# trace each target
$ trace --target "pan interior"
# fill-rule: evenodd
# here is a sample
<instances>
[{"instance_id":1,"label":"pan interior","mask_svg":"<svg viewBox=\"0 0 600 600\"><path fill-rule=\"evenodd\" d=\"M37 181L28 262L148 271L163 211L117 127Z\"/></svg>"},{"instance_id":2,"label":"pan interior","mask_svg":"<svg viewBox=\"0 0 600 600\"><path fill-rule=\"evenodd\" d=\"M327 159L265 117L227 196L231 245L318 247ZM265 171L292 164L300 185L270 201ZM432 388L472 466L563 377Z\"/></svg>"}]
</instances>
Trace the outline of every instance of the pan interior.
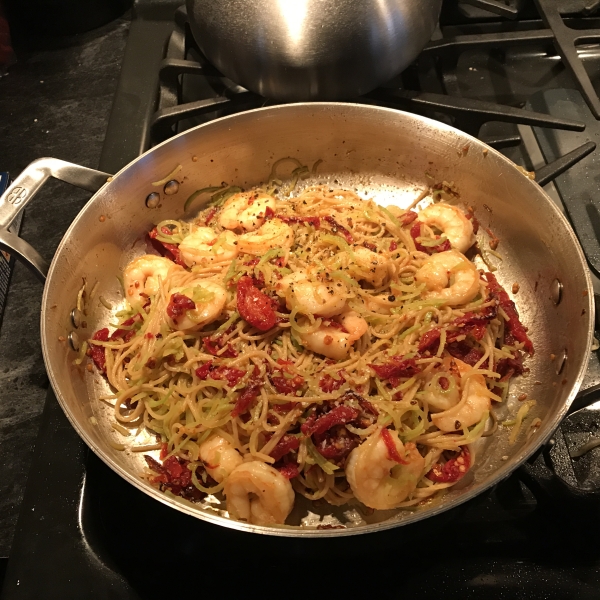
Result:
<instances>
[{"instance_id":1,"label":"pan interior","mask_svg":"<svg viewBox=\"0 0 600 600\"><path fill-rule=\"evenodd\" d=\"M593 310L589 280L580 248L568 224L541 189L500 154L467 135L433 121L405 113L368 106L328 103L288 105L252 111L203 125L167 141L128 165L92 198L67 232L54 258L45 291L42 316L43 351L51 381L63 409L83 439L113 469L143 491L191 515L231 527L276 535L341 535L364 532L411 522L455 506L504 478L552 433L578 389L587 361L592 336ZM500 283L509 291L516 282L520 290L513 297L536 349L535 356L526 361L531 372L513 381L507 403L495 410L501 422L513 417L521 404L522 393L538 402L529 415L543 420L541 426L527 438L527 426L515 444L508 444L509 428L500 426L497 434L478 442L476 467L444 497L414 511L370 511L359 504L341 507L311 503L297 495L295 507L286 527L259 527L228 520L214 497L199 505L158 492L138 476L145 464L142 452L132 452L131 447L155 442L145 431L124 436L113 428L113 408L99 397L111 393L103 377L72 364L75 356L60 339L74 329L69 316L84 278L89 292L97 283L96 293L78 335L82 341L114 320L113 313L124 303L118 276L129 260L147 251L145 234L160 220L192 217L203 205L200 196L186 213L183 204L196 190L225 183L247 189L266 181L276 160L291 156L316 171L293 191L315 183L349 189L384 206L393 204L405 208L435 184L449 183L464 204L473 208L481 226L478 237L481 248L488 248L487 227L501 240L497 256L487 255ZM167 194L165 184L152 185L171 174L178 191ZM343 523L348 529L316 531L317 523ZM148 208L146 200L150 193L159 193L159 207ZM562 291L556 304L558 281Z\"/></svg>"}]
</instances>

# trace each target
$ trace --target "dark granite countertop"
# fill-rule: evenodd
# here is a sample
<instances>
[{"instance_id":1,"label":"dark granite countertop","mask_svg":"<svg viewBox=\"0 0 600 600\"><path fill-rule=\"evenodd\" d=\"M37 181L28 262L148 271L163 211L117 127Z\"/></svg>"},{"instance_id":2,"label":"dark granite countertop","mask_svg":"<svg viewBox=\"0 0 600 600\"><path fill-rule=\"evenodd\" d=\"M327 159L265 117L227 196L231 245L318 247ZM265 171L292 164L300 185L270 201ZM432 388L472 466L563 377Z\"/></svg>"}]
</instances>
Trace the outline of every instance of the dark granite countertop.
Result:
<instances>
[{"instance_id":1,"label":"dark granite countertop","mask_svg":"<svg viewBox=\"0 0 600 600\"><path fill-rule=\"evenodd\" d=\"M44 155L97 168L130 23L125 16L103 27L81 35L50 39L21 40L15 47L18 61L0 81L0 168L15 176L31 161ZM39 325L42 285L25 267L17 264L12 280L0 333L0 557L8 556L20 507L48 385L40 347ZM68 225L91 195L52 180L26 209L21 235L36 247L46 259L50 259Z\"/></svg>"}]
</instances>

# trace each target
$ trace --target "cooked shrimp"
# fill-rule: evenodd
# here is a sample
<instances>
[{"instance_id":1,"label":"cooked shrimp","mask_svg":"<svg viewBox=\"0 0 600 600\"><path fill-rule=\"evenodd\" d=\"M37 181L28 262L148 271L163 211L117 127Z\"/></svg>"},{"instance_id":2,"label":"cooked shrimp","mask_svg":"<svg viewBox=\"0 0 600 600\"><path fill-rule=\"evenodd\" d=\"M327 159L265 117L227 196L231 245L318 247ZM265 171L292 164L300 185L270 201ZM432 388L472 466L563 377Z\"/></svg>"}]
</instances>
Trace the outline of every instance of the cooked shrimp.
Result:
<instances>
[{"instance_id":1,"label":"cooked shrimp","mask_svg":"<svg viewBox=\"0 0 600 600\"><path fill-rule=\"evenodd\" d=\"M366 333L368 329L368 324L359 314L351 310L347 310L339 317L339 321L345 330L329 325L323 325L313 332L299 334L302 344L310 350L336 360L342 360L347 357L352 345L356 341Z\"/></svg>"},{"instance_id":2,"label":"cooked shrimp","mask_svg":"<svg viewBox=\"0 0 600 600\"><path fill-rule=\"evenodd\" d=\"M230 442L221 436L213 435L200 445L199 454L200 459L204 464L209 475L218 483L226 479L233 471L237 467L244 462L242 457Z\"/></svg>"},{"instance_id":3,"label":"cooked shrimp","mask_svg":"<svg viewBox=\"0 0 600 600\"><path fill-rule=\"evenodd\" d=\"M243 234L238 237L238 248L239 252L255 255L262 255L272 248L289 248L293 245L294 239L294 233L291 227L279 219L273 219L263 224L257 231Z\"/></svg>"},{"instance_id":4,"label":"cooked shrimp","mask_svg":"<svg viewBox=\"0 0 600 600\"><path fill-rule=\"evenodd\" d=\"M227 509L233 518L254 524L261 525L283 524L294 506L294 492L289 480L273 467L261 462L254 461L244 463L237 467L233 471L225 481L224 491L227 503Z\"/></svg>"},{"instance_id":5,"label":"cooked shrimp","mask_svg":"<svg viewBox=\"0 0 600 600\"><path fill-rule=\"evenodd\" d=\"M460 401L449 409L431 415L432 422L442 431L451 432L464 429L481 421L487 411L491 409L490 392L487 387L483 376L479 374L465 377L473 368L459 359L454 359L460 373L461 378L460 382L462 390Z\"/></svg>"},{"instance_id":6,"label":"cooked shrimp","mask_svg":"<svg viewBox=\"0 0 600 600\"><path fill-rule=\"evenodd\" d=\"M166 311L168 324L174 330L198 330L217 319L225 306L227 299L227 293L225 289L220 283L205 279L200 279L194 281L186 287L178 287L170 289L170 295L179 294L185 296L191 300L196 308L186 310L175 317L170 316L168 307Z\"/></svg>"},{"instance_id":7,"label":"cooked shrimp","mask_svg":"<svg viewBox=\"0 0 600 600\"><path fill-rule=\"evenodd\" d=\"M327 280L318 282L310 280L308 274L304 271L297 271L282 278L276 285L276 291L281 297L285 297L287 307L291 310L296 309L301 314L309 314L330 317L341 313L345 309L348 289L345 284L337 281Z\"/></svg>"},{"instance_id":8,"label":"cooked shrimp","mask_svg":"<svg viewBox=\"0 0 600 600\"><path fill-rule=\"evenodd\" d=\"M266 212L266 208L275 209L276 201L273 197L263 193L254 191L235 194L226 201L219 216L219 223L224 229L235 230L253 231L262 226L265 221Z\"/></svg>"},{"instance_id":9,"label":"cooked shrimp","mask_svg":"<svg viewBox=\"0 0 600 600\"><path fill-rule=\"evenodd\" d=\"M417 484L421 477L425 464L425 459L420 455L414 443L402 444L395 431L386 430L399 456L406 464L400 463L392 459L380 428L370 435L367 440L351 452L345 470L347 479L356 498L365 505L373 509L384 510L396 508L416 489Z\"/></svg>"},{"instance_id":10,"label":"cooked shrimp","mask_svg":"<svg viewBox=\"0 0 600 600\"><path fill-rule=\"evenodd\" d=\"M132 306L144 303L146 299L140 294L145 294L149 296L157 293L159 289L159 278L164 281L170 273L175 270L179 270L183 271L183 268L166 258L152 255L144 255L130 262L125 268L123 274L123 283L127 299Z\"/></svg>"},{"instance_id":11,"label":"cooked shrimp","mask_svg":"<svg viewBox=\"0 0 600 600\"><path fill-rule=\"evenodd\" d=\"M235 243L237 238L236 234L230 231L225 231L218 235L210 227L199 227L194 230L187 236L183 240L179 246L180 253L187 266L191 267L197 264L209 264L213 262L222 262L234 260L238 253L238 249Z\"/></svg>"},{"instance_id":12,"label":"cooked shrimp","mask_svg":"<svg viewBox=\"0 0 600 600\"><path fill-rule=\"evenodd\" d=\"M381 286L390 272L391 261L382 255L376 253L364 247L354 248L355 262L350 265L350 271L354 277L359 281L363 280L369 282L375 287Z\"/></svg>"},{"instance_id":13,"label":"cooked shrimp","mask_svg":"<svg viewBox=\"0 0 600 600\"><path fill-rule=\"evenodd\" d=\"M480 280L478 272L474 264L468 260L465 256L456 250L451 250L434 254L427 259L416 273L415 279L418 284L425 284L427 292L422 294L423 299L439 299L447 306L455 306L468 303L476 297L480 289Z\"/></svg>"},{"instance_id":14,"label":"cooked shrimp","mask_svg":"<svg viewBox=\"0 0 600 600\"><path fill-rule=\"evenodd\" d=\"M463 212L458 207L448 204L433 204L418 213L418 220L426 225L433 226L441 230L446 236L451 246L462 253L466 252L475 242L475 237L471 220L467 219Z\"/></svg>"}]
</instances>

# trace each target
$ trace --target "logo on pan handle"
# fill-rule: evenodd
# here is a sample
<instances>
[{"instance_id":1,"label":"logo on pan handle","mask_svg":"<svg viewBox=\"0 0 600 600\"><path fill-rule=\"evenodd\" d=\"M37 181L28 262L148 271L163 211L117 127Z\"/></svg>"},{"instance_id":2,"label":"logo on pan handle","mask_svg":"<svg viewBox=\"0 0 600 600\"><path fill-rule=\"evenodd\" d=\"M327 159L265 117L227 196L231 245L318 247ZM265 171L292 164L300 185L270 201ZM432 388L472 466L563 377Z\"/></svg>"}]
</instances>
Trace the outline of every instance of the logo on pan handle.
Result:
<instances>
[{"instance_id":1,"label":"logo on pan handle","mask_svg":"<svg viewBox=\"0 0 600 600\"><path fill-rule=\"evenodd\" d=\"M11 190L6 199L8 203L15 205L15 206L20 204L24 201L28 194L27 189L19 186L17 186Z\"/></svg>"}]
</instances>

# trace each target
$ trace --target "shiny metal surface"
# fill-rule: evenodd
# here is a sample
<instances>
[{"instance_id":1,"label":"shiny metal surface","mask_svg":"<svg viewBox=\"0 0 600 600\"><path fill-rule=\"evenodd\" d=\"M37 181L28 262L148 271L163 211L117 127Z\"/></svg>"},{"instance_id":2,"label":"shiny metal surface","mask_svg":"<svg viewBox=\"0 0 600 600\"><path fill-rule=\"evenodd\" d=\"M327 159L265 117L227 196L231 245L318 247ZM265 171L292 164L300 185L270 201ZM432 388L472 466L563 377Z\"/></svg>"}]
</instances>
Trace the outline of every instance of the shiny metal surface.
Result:
<instances>
[{"instance_id":1,"label":"shiny metal surface","mask_svg":"<svg viewBox=\"0 0 600 600\"><path fill-rule=\"evenodd\" d=\"M48 269L48 264L30 244L8 231L8 227L20 211L26 206L48 179L52 177L89 191L96 192L107 180L110 175L55 158L40 158L30 164L14 181L0 197L0 249L15 253L40 279L44 280Z\"/></svg>"},{"instance_id":2,"label":"shiny metal surface","mask_svg":"<svg viewBox=\"0 0 600 600\"><path fill-rule=\"evenodd\" d=\"M366 93L397 75L413 61L430 39L438 21L442 0L252 0L186 0L187 12L194 37L207 58L233 81L260 95L282 101L317 100L342 100Z\"/></svg>"},{"instance_id":3,"label":"shiny metal surface","mask_svg":"<svg viewBox=\"0 0 600 600\"><path fill-rule=\"evenodd\" d=\"M91 199L66 233L51 264L43 300L41 320L43 352L51 383L64 411L82 438L111 468L145 493L183 512L217 524L258 533L285 536L336 536L371 532L417 521L461 504L506 477L550 437L574 399L585 372L593 336L594 311L592 290L584 257L575 236L564 216L540 187L522 174L507 158L473 138L438 122L395 110L361 105L325 103L288 105L250 111L197 127L161 144L124 168ZM146 251L145 234L154 224L166 218L193 217L182 210L186 199L197 189L225 182L245 188L259 183L267 177L275 160L291 155L309 166L322 159L317 175L306 181L306 185L319 183L349 187L383 205L395 204L405 207L434 181L453 182L463 202L474 208L477 218L501 239L497 278L509 290L515 281L521 285L515 301L537 351L527 363L532 372L514 382L507 402L496 410L501 421L515 414L521 404L516 398L521 392L538 401L534 414L542 419L542 425L529 440L522 436L514 446L508 444L508 427L479 443L475 468L440 501L416 511L366 511L352 523L346 507L316 506L299 497L286 527L261 527L229 520L217 504L194 505L182 499L163 494L138 477L144 465L143 456L129 447L152 442L145 432L126 438L112 428L113 408L98 398L110 391L103 377L72 364L76 355L63 340L72 329L71 314L83 276L114 307L110 311L97 299L88 307L85 326L77 330L80 341L108 324L124 300L117 276L128 261ZM172 172L179 165L177 194L164 195L156 208L146 208L146 197L158 189L151 184ZM347 523L347 529L319 530L300 527L308 511ZM561 301L556 305L551 293L556 278L563 284ZM560 370L551 357L569 356ZM119 452L113 444L125 444L125 450Z\"/></svg>"}]
</instances>

